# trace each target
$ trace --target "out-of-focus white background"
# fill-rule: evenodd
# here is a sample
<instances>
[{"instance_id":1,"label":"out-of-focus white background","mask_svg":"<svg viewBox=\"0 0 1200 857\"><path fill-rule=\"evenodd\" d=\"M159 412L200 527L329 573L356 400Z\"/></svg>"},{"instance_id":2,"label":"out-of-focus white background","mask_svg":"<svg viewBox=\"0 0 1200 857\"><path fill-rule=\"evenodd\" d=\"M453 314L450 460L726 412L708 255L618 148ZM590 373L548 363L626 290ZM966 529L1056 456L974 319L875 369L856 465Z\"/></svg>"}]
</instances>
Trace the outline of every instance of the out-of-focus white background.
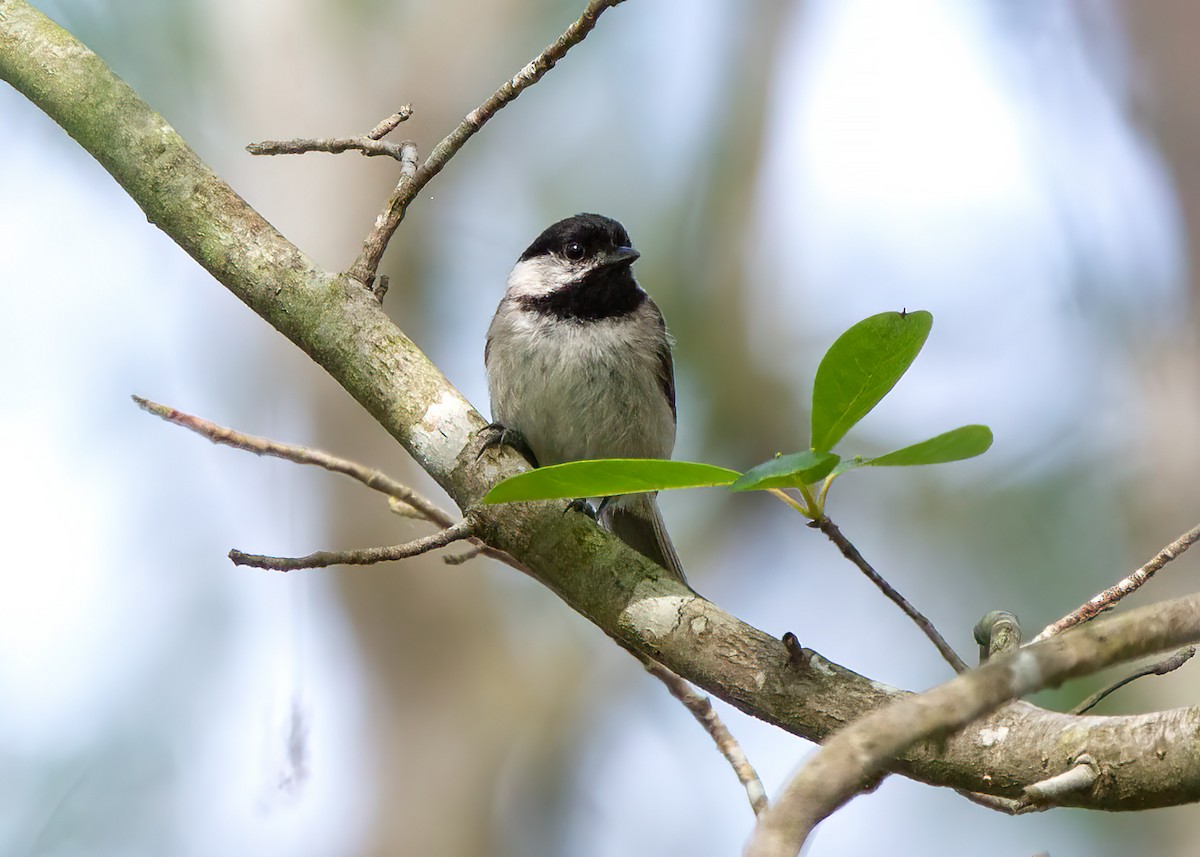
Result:
<instances>
[{"instance_id":1,"label":"out-of-focus white background","mask_svg":"<svg viewBox=\"0 0 1200 857\"><path fill-rule=\"evenodd\" d=\"M510 264L545 224L581 210L622 219L643 255L636 269L678 338L679 456L741 468L806 445L807 384L824 349L853 320L887 309L930 309L935 331L911 373L847 443L848 452L879 452L970 421L994 427L994 450L970 463L909 472L851 474L833 490L830 512L875 564L969 656L971 625L990 608L1014 609L1033 632L1140 563L1194 522L1200 509L1200 361L1189 252L1198 234L1200 114L1194 35L1200 8L1186 2L857 0L762 3L631 1L605 15L588 41L486 127L415 202L386 259L392 316L486 414L482 340ZM377 496L333 476L212 446L136 410L134 392L257 434L328 448L437 491L338 387L178 250L62 131L8 87L0 88L0 445L5 451L0 538L0 853L16 855L594 855L739 853L753 819L732 774L688 714L608 640L536 584L482 560L451 569L434 558L386 567L280 575L231 567L229 547L281 554L406 541L429 527L390 516ZM255 139L359 134L406 101L417 111L403 131L425 150L563 29L583 2L48 0L38 5L95 49L274 225L327 268L346 268L395 178L394 163L347 155L254 159L241 148ZM949 674L921 635L790 511L765 499L709 491L664 497L665 512L694 586L742 618L889 684L922 690ZM894 777L820 826L811 855L1193 854L1200 818L1195 807L1113 816L1071 811L1008 819L948 793ZM718 704L774 795L812 746ZM1196 703L1195 667L1121 691L1100 710L1113 714ZM1169 567L1138 604L1188 590L1196 559ZM1048 706L1070 706L1101 679L1038 697Z\"/></svg>"}]
</instances>

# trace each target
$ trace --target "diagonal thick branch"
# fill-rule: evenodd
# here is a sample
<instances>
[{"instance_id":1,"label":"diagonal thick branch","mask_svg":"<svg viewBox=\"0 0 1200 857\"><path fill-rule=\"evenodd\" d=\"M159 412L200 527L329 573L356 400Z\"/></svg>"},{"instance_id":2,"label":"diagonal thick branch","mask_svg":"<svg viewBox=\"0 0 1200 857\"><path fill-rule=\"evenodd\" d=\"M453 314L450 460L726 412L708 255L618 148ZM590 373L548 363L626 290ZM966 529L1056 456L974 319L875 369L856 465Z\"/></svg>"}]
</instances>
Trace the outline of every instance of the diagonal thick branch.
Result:
<instances>
[{"instance_id":1,"label":"diagonal thick branch","mask_svg":"<svg viewBox=\"0 0 1200 857\"><path fill-rule=\"evenodd\" d=\"M0 75L44 111L100 162L157 225L230 291L318 363L397 440L462 509L471 508L496 480L526 467L515 453L497 450L477 461L476 433L486 423L407 336L386 317L375 298L352 278L323 271L281 235L200 160L175 131L89 50L23 0L0 0ZM793 660L780 640L743 622L673 580L580 515L563 515L561 504L535 503L483 507L476 511L480 538L516 558L567 604L623 646L651 658L706 691L767 722L817 742L866 713L904 696L903 692L854 673L816 654ZM1172 754L1169 767L1158 760L1153 748L1190 746L1200 729L1200 710L1193 708L1132 717L1080 718L1016 702L939 743L918 742L895 759L888 768L922 781L978 793L1017 798L1026 786L1073 768L1073 748L1083 743L1105 774L1095 787L1064 799L1072 805L1113 810L1173 805L1200 799L1200 754ZM980 735L1002 729L1005 742L985 742Z\"/></svg>"},{"instance_id":2,"label":"diagonal thick branch","mask_svg":"<svg viewBox=\"0 0 1200 857\"><path fill-rule=\"evenodd\" d=\"M863 783L885 771L889 760L920 739L956 730L1012 699L1127 660L1200 640L1200 594L1170 602L1146 607L1004 655L927 692L901 699L864 717L830 738L786 787L775 805L762 816L747 852L750 857L790 857L797 855L814 826L859 792ZM1058 788L1053 793L1057 799L1070 792ZM1089 786L1095 781L1095 770L1084 785ZM1051 794L1044 788L1032 794Z\"/></svg>"}]
</instances>

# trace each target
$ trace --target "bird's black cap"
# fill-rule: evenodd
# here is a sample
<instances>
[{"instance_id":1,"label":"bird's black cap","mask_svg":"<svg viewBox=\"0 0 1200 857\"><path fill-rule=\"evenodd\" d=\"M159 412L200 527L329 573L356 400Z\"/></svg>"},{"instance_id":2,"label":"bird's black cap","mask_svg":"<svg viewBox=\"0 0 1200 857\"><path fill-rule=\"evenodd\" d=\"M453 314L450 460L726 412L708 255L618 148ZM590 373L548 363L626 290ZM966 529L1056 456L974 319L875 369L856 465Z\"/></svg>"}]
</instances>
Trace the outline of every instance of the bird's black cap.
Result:
<instances>
[{"instance_id":1,"label":"bird's black cap","mask_svg":"<svg viewBox=\"0 0 1200 857\"><path fill-rule=\"evenodd\" d=\"M625 228L616 220L598 214L582 213L559 221L546 228L522 254L519 261L523 261L548 254L565 255L566 249L570 244L578 244L582 247L584 256L589 258L603 253L607 254L616 248L631 248L631 240ZM626 254L631 262L637 255Z\"/></svg>"}]
</instances>

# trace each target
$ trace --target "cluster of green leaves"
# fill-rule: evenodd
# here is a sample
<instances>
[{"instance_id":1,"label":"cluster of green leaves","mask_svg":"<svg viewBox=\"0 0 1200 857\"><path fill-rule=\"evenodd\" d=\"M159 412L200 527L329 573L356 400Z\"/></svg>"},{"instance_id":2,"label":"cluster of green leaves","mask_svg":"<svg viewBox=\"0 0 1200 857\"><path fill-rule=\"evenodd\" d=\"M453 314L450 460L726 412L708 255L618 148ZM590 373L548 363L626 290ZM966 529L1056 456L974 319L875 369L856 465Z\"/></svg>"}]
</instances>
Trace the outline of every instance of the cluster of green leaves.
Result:
<instances>
[{"instance_id":1,"label":"cluster of green leaves","mask_svg":"<svg viewBox=\"0 0 1200 857\"><path fill-rule=\"evenodd\" d=\"M980 455L992 445L992 432L984 425L966 425L882 455L843 457L833 452L833 447L891 391L921 351L932 327L932 315L925 311L876 314L852 326L833 343L819 364L813 386L810 449L777 456L743 473L707 464L655 459L610 459L574 462L535 469L500 482L483 498L485 503L596 497L684 488L727 486L733 491L771 490L810 519L821 516L829 487L838 476L861 467L911 466L951 462ZM784 492L795 488L798 498Z\"/></svg>"}]
</instances>

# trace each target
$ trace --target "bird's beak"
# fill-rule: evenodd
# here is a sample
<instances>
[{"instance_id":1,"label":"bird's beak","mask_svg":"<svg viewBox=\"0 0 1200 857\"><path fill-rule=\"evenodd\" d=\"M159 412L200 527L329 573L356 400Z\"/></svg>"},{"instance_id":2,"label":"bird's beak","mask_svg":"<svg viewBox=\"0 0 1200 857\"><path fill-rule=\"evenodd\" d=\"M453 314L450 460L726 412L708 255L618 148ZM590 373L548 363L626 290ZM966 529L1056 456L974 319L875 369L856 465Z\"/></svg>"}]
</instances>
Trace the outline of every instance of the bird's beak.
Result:
<instances>
[{"instance_id":1,"label":"bird's beak","mask_svg":"<svg viewBox=\"0 0 1200 857\"><path fill-rule=\"evenodd\" d=\"M623 265L630 265L640 257L640 253L631 246L620 246L607 251L602 261L602 266L607 267Z\"/></svg>"}]
</instances>

